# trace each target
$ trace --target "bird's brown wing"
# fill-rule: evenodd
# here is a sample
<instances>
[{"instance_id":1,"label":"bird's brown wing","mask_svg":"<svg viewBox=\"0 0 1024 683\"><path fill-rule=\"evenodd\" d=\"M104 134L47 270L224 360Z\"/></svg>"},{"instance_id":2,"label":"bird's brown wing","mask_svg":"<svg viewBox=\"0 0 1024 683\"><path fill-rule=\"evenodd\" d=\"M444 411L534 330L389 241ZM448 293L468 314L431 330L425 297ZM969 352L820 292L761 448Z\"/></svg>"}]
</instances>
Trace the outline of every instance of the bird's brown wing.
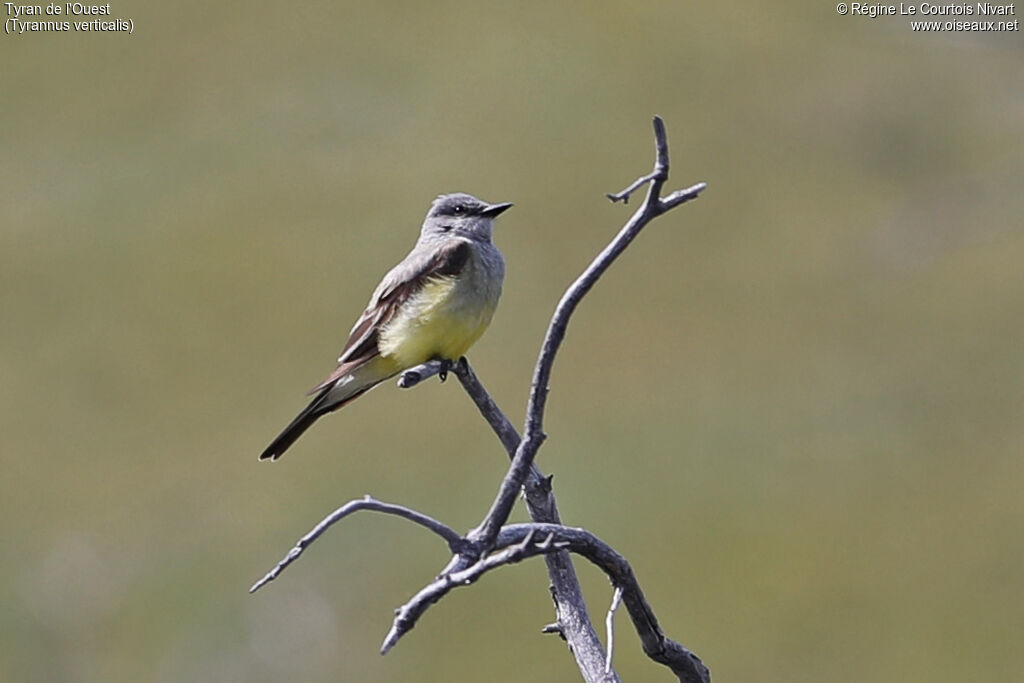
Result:
<instances>
[{"instance_id":1,"label":"bird's brown wing","mask_svg":"<svg viewBox=\"0 0 1024 683\"><path fill-rule=\"evenodd\" d=\"M471 244L467 241L460 240L418 256L415 251L386 275L371 298L370 303L352 328L350 335L338 359L339 365L329 376L307 393L312 394L322 390L361 365L379 355L378 341L381 330L391 321L404 303L424 286L427 281L433 277L454 276L462 271L471 254Z\"/></svg>"}]
</instances>

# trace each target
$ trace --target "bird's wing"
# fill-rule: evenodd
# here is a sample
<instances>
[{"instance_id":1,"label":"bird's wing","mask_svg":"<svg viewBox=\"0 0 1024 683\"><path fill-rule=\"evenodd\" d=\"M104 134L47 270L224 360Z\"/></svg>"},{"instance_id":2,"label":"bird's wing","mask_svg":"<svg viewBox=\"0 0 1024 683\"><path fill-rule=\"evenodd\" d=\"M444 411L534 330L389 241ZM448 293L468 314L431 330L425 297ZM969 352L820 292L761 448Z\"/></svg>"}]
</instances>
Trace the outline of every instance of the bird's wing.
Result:
<instances>
[{"instance_id":1,"label":"bird's wing","mask_svg":"<svg viewBox=\"0 0 1024 683\"><path fill-rule=\"evenodd\" d=\"M431 251L417 254L415 250L385 276L374 293L366 309L354 325L338 359L339 367L308 393L312 394L324 389L359 366L379 355L378 341L380 332L393 318L402 305L422 287L430 278L456 275L461 272L471 254L470 242L461 239Z\"/></svg>"}]
</instances>

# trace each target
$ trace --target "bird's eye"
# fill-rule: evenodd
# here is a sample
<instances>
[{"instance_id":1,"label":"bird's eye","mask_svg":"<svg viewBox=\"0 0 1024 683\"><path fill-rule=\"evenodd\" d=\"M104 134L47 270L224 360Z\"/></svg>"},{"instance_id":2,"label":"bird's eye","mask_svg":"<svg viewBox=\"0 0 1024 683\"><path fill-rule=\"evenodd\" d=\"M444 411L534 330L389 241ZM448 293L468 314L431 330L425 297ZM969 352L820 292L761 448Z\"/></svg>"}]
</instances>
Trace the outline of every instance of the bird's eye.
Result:
<instances>
[{"instance_id":1,"label":"bird's eye","mask_svg":"<svg viewBox=\"0 0 1024 683\"><path fill-rule=\"evenodd\" d=\"M453 211L455 215L461 215L465 213L466 212L466 208L464 205L460 204L454 207Z\"/></svg>"}]
</instances>

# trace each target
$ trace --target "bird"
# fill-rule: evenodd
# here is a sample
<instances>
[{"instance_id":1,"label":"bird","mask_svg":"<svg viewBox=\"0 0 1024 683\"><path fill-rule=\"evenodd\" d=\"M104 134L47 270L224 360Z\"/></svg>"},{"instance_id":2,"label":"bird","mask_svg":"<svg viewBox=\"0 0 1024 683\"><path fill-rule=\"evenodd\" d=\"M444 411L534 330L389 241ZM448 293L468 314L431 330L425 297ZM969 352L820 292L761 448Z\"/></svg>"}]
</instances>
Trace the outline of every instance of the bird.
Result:
<instances>
[{"instance_id":1,"label":"bird","mask_svg":"<svg viewBox=\"0 0 1024 683\"><path fill-rule=\"evenodd\" d=\"M260 460L276 460L320 417L340 409L384 381L408 369L433 359L450 365L463 356L489 326L501 294L505 270L504 258L492 239L494 219L513 205L508 202L490 204L466 193L440 194L432 203L422 225L417 242L407 256L384 276L353 326L332 373L308 392L313 398L259 456Z\"/></svg>"}]
</instances>

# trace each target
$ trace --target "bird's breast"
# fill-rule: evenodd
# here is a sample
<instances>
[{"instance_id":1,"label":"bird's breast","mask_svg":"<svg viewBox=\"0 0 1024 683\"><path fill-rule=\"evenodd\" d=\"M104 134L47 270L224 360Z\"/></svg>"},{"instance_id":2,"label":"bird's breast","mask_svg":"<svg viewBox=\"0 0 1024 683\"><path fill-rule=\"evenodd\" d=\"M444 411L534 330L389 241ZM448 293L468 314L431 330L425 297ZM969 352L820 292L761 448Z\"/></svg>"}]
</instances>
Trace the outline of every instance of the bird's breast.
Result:
<instances>
[{"instance_id":1,"label":"bird's breast","mask_svg":"<svg viewBox=\"0 0 1024 683\"><path fill-rule=\"evenodd\" d=\"M390 324L382 332L379 347L383 356L391 357L404 367L410 367L437 357L455 360L462 356L482 334L490 323L500 295L503 276L503 264L487 263L479 253L474 253L458 275L430 278L415 295L409 298Z\"/></svg>"}]
</instances>

